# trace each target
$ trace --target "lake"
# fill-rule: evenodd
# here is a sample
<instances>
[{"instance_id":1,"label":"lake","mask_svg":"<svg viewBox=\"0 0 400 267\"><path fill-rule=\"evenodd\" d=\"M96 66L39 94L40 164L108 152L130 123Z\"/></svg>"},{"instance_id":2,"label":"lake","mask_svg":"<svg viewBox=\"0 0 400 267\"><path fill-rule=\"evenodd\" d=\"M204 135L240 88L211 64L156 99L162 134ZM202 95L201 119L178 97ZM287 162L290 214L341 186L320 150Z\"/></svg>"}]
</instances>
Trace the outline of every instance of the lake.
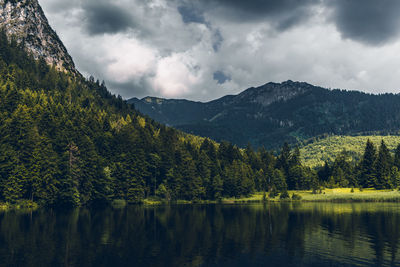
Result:
<instances>
[{"instance_id":1,"label":"lake","mask_svg":"<svg viewBox=\"0 0 400 267\"><path fill-rule=\"evenodd\" d=\"M199 205L143 206L130 206L126 208L82 209L67 211L40 210L33 212L10 211L0 213L0 266L247 266L400 266L399 242L400 238L400 206L395 203L363 203L345 204L323 203L269 203L265 204L233 205Z\"/></svg>"}]
</instances>

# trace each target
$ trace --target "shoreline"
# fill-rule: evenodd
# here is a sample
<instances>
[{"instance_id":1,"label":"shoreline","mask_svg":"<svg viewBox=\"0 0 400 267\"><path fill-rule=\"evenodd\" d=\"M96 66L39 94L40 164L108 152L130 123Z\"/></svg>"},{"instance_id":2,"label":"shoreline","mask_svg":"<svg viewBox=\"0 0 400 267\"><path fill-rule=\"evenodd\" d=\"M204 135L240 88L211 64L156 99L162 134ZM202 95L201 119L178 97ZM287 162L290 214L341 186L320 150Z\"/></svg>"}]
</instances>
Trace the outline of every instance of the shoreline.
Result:
<instances>
[{"instance_id":1,"label":"shoreline","mask_svg":"<svg viewBox=\"0 0 400 267\"><path fill-rule=\"evenodd\" d=\"M273 202L277 203L282 202L297 202L344 203L360 203L367 202L371 203L375 202L385 203L383 202L392 203L400 202L400 191L396 189L394 190L378 190L369 188L361 190L357 188L336 188L332 189L325 189L315 195L311 190L300 191L302 190L294 190L288 191L290 198L280 199L279 195L274 198L270 198L267 193L264 199L264 192L257 192L248 197L234 198L224 198L220 200L202 200L194 201L180 200L169 202L161 199L151 198L145 199L139 205L149 206L166 205L181 205L214 204L229 204L233 205L238 204L264 203ZM21 210L36 210L42 207L37 204L37 203L29 201L22 201L15 204L5 203L0 203L0 211ZM132 205L123 200L114 200L110 205L117 208ZM292 199L293 194L297 195L298 199Z\"/></svg>"}]
</instances>

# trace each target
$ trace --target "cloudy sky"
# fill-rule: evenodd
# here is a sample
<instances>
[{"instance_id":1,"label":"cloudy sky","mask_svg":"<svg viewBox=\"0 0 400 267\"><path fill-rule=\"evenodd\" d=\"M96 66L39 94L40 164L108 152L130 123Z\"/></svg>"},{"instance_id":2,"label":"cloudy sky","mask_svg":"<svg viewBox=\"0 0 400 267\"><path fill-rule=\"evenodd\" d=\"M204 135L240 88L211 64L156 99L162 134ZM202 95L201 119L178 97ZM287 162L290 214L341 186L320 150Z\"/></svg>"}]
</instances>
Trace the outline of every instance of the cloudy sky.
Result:
<instances>
[{"instance_id":1,"label":"cloudy sky","mask_svg":"<svg viewBox=\"0 0 400 267\"><path fill-rule=\"evenodd\" d=\"M394 0L180 0L39 0L51 24L65 44L80 71L85 75L92 75L105 82L111 91L125 98L151 96L207 101L228 94L236 94L251 86L258 86L271 81L280 82L287 80L303 81L329 88L345 88L377 93L384 92L400 92L400 1Z\"/></svg>"}]
</instances>

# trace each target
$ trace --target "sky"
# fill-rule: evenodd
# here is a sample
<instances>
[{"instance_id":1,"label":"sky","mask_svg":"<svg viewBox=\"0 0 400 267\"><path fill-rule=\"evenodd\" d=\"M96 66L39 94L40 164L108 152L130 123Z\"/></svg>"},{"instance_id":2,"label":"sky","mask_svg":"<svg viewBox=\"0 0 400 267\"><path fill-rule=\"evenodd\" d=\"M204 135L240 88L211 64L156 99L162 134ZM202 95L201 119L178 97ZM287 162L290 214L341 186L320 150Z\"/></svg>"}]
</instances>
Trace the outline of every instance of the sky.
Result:
<instances>
[{"instance_id":1,"label":"sky","mask_svg":"<svg viewBox=\"0 0 400 267\"><path fill-rule=\"evenodd\" d=\"M152 96L168 98L183 98L199 101L208 101L230 94L236 94L250 87L256 87L268 82L301 81L328 88L338 88L363 91L371 93L400 92L400 11L400 1L394 0L178 0L39 0L42 7L51 25L56 31L72 56L79 71L86 76L92 75L99 80L104 80L110 91L125 98Z\"/></svg>"}]
</instances>

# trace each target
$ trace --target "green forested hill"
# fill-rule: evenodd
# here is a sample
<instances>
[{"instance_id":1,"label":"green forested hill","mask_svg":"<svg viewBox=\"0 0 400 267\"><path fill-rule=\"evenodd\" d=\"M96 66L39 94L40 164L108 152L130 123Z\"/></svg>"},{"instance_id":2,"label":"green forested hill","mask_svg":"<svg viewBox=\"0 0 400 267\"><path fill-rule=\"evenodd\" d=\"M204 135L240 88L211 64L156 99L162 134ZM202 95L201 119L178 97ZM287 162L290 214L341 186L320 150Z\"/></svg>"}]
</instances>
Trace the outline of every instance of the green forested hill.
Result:
<instances>
[{"instance_id":1,"label":"green forested hill","mask_svg":"<svg viewBox=\"0 0 400 267\"><path fill-rule=\"evenodd\" d=\"M248 195L256 190L260 191L272 186L276 190L287 190L285 170L294 165L301 170L302 187L308 188L312 178L316 180L316 175L305 175L312 170L301 167L297 151L292 156L288 147L279 159L263 149L255 153L251 148L243 150L227 142L217 144L207 139L185 134L157 123L151 119L143 116L119 97L112 96L104 85L92 78L88 80L55 70L42 60L36 61L16 42L8 40L3 31L0 35L0 202L14 203L23 200L30 200L47 205L72 206L111 202L115 199L123 199L129 202L140 202L146 197L155 196L168 200L186 199L195 200Z\"/></svg>"},{"instance_id":2,"label":"green forested hill","mask_svg":"<svg viewBox=\"0 0 400 267\"><path fill-rule=\"evenodd\" d=\"M360 160L352 160L348 153L338 153L331 145L334 161L316 170L302 164L300 150L285 144L277 155L262 148L255 151L250 146L240 149L228 142L216 143L210 140L186 134L159 124L141 114L120 98L110 94L104 84L91 78L86 80L78 76L56 71L42 60L36 61L16 42L8 40L5 33L0 32L0 202L17 203L24 201L33 201L43 205L60 206L73 206L109 203L119 198L132 203L142 202L145 197L155 197L170 201L182 199L195 201L205 199L217 200L223 197L236 197L249 195L257 191L269 191L270 196L276 196L279 191L282 198L288 197L287 190L312 188L316 193L320 186L336 187L341 186L391 188L400 186L400 145L395 152L391 154L384 141L378 147L371 143L363 144L361 139L353 144L365 152ZM314 157L306 145L303 149L307 165L310 157ZM327 139L323 142L343 144L343 140ZM396 140L384 139L392 146ZM314 151L322 149L314 142Z\"/></svg>"},{"instance_id":3,"label":"green forested hill","mask_svg":"<svg viewBox=\"0 0 400 267\"><path fill-rule=\"evenodd\" d=\"M379 135L398 134L400 129L400 94L386 94L376 95L353 91L327 89L301 82L286 81L282 83L269 83L256 88L250 88L237 95L227 96L207 103L195 102L184 100L173 100L147 97L143 99L133 99L129 100L140 111L158 121L172 126L192 134L209 137L217 141L227 140L241 147L245 147L249 141L255 148L263 146L269 149L276 149L286 142L294 144L321 135Z\"/></svg>"},{"instance_id":4,"label":"green forested hill","mask_svg":"<svg viewBox=\"0 0 400 267\"><path fill-rule=\"evenodd\" d=\"M387 136L372 135L368 136L331 136L310 141L300 148L303 162L306 166L314 167L323 166L325 162L333 163L336 157L344 151L348 154L352 161L356 162L360 160L364 152L365 145L368 139L377 146L378 146L383 139L389 150L394 153L395 149L400 143L400 136Z\"/></svg>"}]
</instances>

